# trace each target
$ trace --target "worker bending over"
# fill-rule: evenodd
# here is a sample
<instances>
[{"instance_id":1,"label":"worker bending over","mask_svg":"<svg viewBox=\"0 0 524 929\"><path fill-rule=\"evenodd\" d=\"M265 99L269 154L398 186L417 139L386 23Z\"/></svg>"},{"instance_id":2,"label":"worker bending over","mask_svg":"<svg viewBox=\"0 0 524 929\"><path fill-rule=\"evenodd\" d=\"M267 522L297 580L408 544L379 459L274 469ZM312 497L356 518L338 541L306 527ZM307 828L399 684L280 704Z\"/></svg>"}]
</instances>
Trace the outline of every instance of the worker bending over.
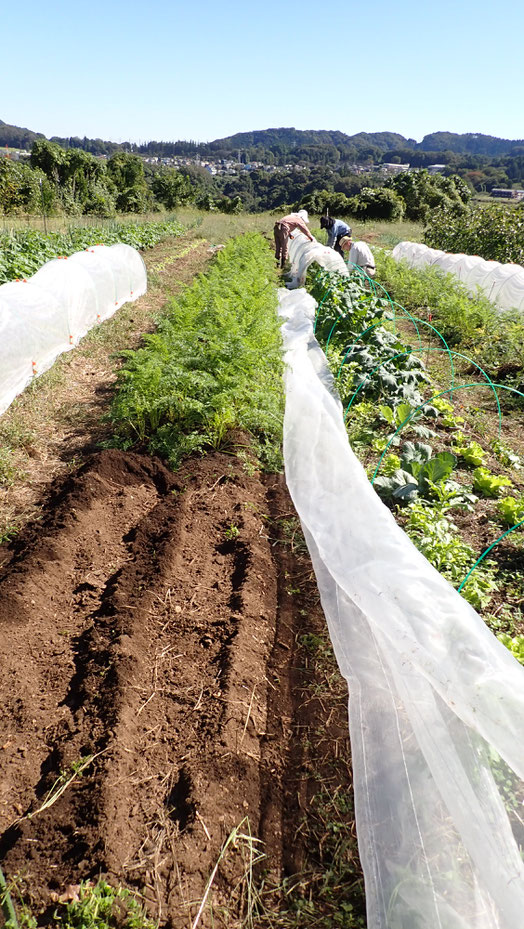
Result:
<instances>
[{"instance_id":1,"label":"worker bending over","mask_svg":"<svg viewBox=\"0 0 524 929\"><path fill-rule=\"evenodd\" d=\"M376 272L376 268L374 258L370 248L365 241L352 242L351 236L344 236L340 241L340 246L342 250L342 254L348 254L348 263L360 267L369 277L373 277Z\"/></svg>"},{"instance_id":2,"label":"worker bending over","mask_svg":"<svg viewBox=\"0 0 524 929\"><path fill-rule=\"evenodd\" d=\"M301 210L296 213L290 213L275 223L274 228L275 250L275 258L280 268L283 268L287 257L289 238L293 232L299 231L305 234L310 241L315 241L307 226L309 222L308 214L306 210Z\"/></svg>"},{"instance_id":3,"label":"worker bending over","mask_svg":"<svg viewBox=\"0 0 524 929\"><path fill-rule=\"evenodd\" d=\"M340 247L340 241L343 236L351 236L352 232L351 227L342 220L337 219L327 216L322 216L320 222L321 229L326 229L328 233L327 246L334 249L336 252L344 257L343 253Z\"/></svg>"}]
</instances>

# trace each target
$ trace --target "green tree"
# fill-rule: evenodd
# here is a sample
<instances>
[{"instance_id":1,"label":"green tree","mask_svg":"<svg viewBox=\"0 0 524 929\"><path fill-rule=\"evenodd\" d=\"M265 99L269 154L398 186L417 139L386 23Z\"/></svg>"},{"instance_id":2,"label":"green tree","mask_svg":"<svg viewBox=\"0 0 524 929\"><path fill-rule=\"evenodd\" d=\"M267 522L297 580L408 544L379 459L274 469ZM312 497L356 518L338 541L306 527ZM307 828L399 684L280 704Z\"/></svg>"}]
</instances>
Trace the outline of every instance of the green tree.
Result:
<instances>
[{"instance_id":1,"label":"green tree","mask_svg":"<svg viewBox=\"0 0 524 929\"><path fill-rule=\"evenodd\" d=\"M0 161L0 213L7 215L26 213L30 214L41 213L43 208L46 213L50 212L54 199L54 189L42 171L32 169L29 165L3 158Z\"/></svg>"},{"instance_id":2,"label":"green tree","mask_svg":"<svg viewBox=\"0 0 524 929\"><path fill-rule=\"evenodd\" d=\"M58 185L63 177L63 171L66 161L66 153L60 146L45 139L40 139L34 142L31 152L30 161L32 167L40 169L47 177L52 182Z\"/></svg>"},{"instance_id":3,"label":"green tree","mask_svg":"<svg viewBox=\"0 0 524 929\"><path fill-rule=\"evenodd\" d=\"M150 204L151 200L148 187L145 178L144 165L141 158L133 154L125 152L116 152L107 163L107 170L108 176L114 187L116 195L116 209L120 212L131 212L136 213L145 212Z\"/></svg>"},{"instance_id":4,"label":"green tree","mask_svg":"<svg viewBox=\"0 0 524 929\"><path fill-rule=\"evenodd\" d=\"M398 220L402 219L405 209L405 203L403 199L394 189L380 188L364 188L359 195L353 198L353 211L356 216L361 219L371 219Z\"/></svg>"},{"instance_id":5,"label":"green tree","mask_svg":"<svg viewBox=\"0 0 524 929\"><path fill-rule=\"evenodd\" d=\"M386 181L385 187L401 196L405 204L405 214L408 219L425 221L429 214L430 210L441 208L454 208L458 211L463 210L465 203L471 198L471 192L467 184L459 176L444 177L441 173L431 174L425 169L400 173Z\"/></svg>"}]
</instances>

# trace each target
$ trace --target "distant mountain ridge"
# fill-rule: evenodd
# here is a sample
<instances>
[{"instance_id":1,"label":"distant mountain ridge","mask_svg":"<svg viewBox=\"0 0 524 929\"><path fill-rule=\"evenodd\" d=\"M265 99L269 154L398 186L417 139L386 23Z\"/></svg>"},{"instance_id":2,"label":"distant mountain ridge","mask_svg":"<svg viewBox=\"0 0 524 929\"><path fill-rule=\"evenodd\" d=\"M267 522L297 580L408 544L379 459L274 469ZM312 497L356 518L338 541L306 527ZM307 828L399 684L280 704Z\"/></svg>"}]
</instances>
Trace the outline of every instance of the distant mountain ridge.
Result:
<instances>
[{"instance_id":1,"label":"distant mountain ridge","mask_svg":"<svg viewBox=\"0 0 524 929\"><path fill-rule=\"evenodd\" d=\"M46 138L43 134L32 131L26 128L18 127L10 125L0 120L0 146L4 147L6 146L21 149L30 149L34 141L38 138Z\"/></svg>"},{"instance_id":2,"label":"distant mountain ridge","mask_svg":"<svg viewBox=\"0 0 524 929\"><path fill-rule=\"evenodd\" d=\"M440 131L426 135L420 143L415 140L393 132L358 133L349 135L337 130L298 130L291 126L238 133L206 143L200 144L193 141L161 142L152 141L142 145L127 142L121 143L77 137L67 138L52 137L51 141L75 148L85 148L94 153L105 153L125 149L142 153L160 151L171 148L176 152L198 151L208 153L263 150L283 153L288 150L303 149L305 154L320 146L334 146L344 157L358 157L361 153L375 149L382 153L393 151L453 152L459 154L470 154L496 157L506 155L524 155L524 140L510 140L480 133L456 133ZM47 138L44 134L5 123L0 119L0 146L29 150L36 139Z\"/></svg>"},{"instance_id":3,"label":"distant mountain ridge","mask_svg":"<svg viewBox=\"0 0 524 929\"><path fill-rule=\"evenodd\" d=\"M249 148L258 146L271 149L274 145L283 145L287 147L301 147L315 145L354 146L371 145L385 151L396 148L416 146L416 141L393 132L361 133L350 136L338 130L298 130L292 127L288 128L281 127L238 133L231 136L218 139L208 143L209 148Z\"/></svg>"}]
</instances>

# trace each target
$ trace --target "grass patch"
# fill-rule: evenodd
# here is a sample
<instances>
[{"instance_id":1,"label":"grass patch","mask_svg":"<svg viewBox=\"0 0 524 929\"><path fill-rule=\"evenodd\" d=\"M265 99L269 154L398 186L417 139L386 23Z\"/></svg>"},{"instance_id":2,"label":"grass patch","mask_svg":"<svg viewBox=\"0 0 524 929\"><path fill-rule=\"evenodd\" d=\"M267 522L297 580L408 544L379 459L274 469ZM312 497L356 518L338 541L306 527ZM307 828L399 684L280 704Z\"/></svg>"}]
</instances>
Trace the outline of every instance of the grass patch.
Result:
<instances>
[{"instance_id":1,"label":"grass patch","mask_svg":"<svg viewBox=\"0 0 524 929\"><path fill-rule=\"evenodd\" d=\"M24 900L21 889L16 881L8 885L0 871L0 903L5 916L4 929L35 929L43 924L49 927L64 929L157 929L158 924L149 918L138 899L128 889L121 887L113 887L102 879L95 884L88 882L77 885L71 885L63 895L57 897L57 906L51 917L46 916L42 922L39 914L35 914ZM18 899L16 907L13 902L13 896Z\"/></svg>"},{"instance_id":2,"label":"grass patch","mask_svg":"<svg viewBox=\"0 0 524 929\"><path fill-rule=\"evenodd\" d=\"M262 213L243 213L231 215L199 210L194 207L184 207L177 210L176 215L177 220L186 228L195 232L209 241L211 245L223 244L232 238L243 234L258 233L272 240L274 223L278 217L273 213L266 212Z\"/></svg>"}]
</instances>

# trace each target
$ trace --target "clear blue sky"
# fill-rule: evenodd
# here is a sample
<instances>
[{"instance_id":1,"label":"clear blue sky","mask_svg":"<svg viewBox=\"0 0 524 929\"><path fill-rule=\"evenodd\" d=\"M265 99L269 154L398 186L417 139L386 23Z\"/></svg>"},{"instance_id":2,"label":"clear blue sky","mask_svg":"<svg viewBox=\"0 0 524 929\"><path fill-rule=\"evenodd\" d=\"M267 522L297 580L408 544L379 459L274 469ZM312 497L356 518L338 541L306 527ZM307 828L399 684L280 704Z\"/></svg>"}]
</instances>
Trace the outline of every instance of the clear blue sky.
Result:
<instances>
[{"instance_id":1,"label":"clear blue sky","mask_svg":"<svg viewBox=\"0 0 524 929\"><path fill-rule=\"evenodd\" d=\"M394 131L417 140L432 131L479 132L507 138L524 138L524 70L523 65L524 1L509 0L498 6L483 0L450 0L330 4L301 0L266 0L262 2L231 0L156 0L149 4L128 0L92 0L82 4L69 0L27 0L22 5L5 2L0 21L1 55L0 120L53 136L85 135L116 141L193 139L207 141L241 131L283 126L356 132Z\"/></svg>"}]
</instances>

